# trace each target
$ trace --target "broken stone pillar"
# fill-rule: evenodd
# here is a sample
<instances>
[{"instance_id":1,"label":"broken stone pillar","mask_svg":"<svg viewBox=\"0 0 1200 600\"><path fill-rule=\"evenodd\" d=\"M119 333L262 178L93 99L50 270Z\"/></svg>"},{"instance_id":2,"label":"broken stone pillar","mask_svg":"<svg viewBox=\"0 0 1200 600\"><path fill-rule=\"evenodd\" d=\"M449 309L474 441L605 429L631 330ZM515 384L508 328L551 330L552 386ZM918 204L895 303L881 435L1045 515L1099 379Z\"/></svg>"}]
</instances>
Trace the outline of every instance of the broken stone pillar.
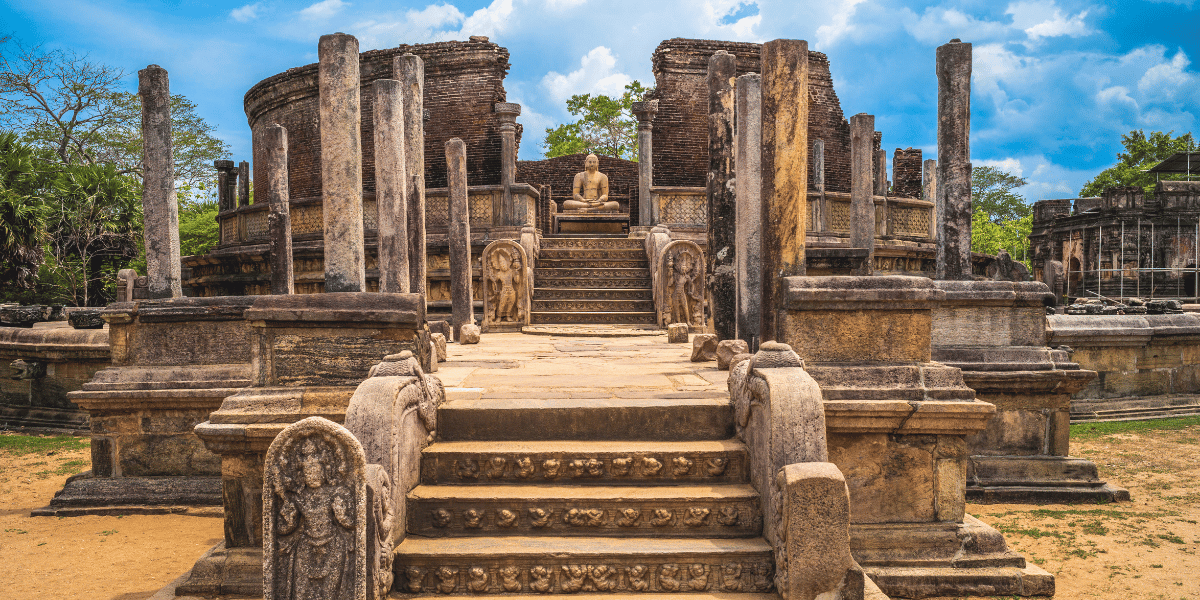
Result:
<instances>
[{"instance_id":1,"label":"broken stone pillar","mask_svg":"<svg viewBox=\"0 0 1200 600\"><path fill-rule=\"evenodd\" d=\"M872 157L874 153L871 149L874 121L874 116L861 113L850 118L851 166L851 219L849 239L850 247L868 250L866 256L855 275L870 275L873 271L873 260L876 224L875 208L872 190Z\"/></svg>"},{"instance_id":2,"label":"broken stone pillar","mask_svg":"<svg viewBox=\"0 0 1200 600\"><path fill-rule=\"evenodd\" d=\"M874 151L873 194L880 196L886 196L888 192L888 188L886 164L886 151L879 149Z\"/></svg>"},{"instance_id":3,"label":"broken stone pillar","mask_svg":"<svg viewBox=\"0 0 1200 600\"><path fill-rule=\"evenodd\" d=\"M144 142L143 208L144 212L144 236L147 267L148 292L151 299L182 297L178 208L174 180L169 82L167 71L158 65L150 65L139 72L139 94L142 104L142 130Z\"/></svg>"},{"instance_id":4,"label":"broken stone pillar","mask_svg":"<svg viewBox=\"0 0 1200 600\"><path fill-rule=\"evenodd\" d=\"M218 210L222 212L236 208L236 196L238 172L234 162L230 160L216 160L214 166L218 172Z\"/></svg>"},{"instance_id":5,"label":"broken stone pillar","mask_svg":"<svg viewBox=\"0 0 1200 600\"><path fill-rule=\"evenodd\" d=\"M937 160L933 159L926 159L923 163L923 177L922 198L927 201L936 202L930 223L930 238L937 242L938 238L937 225L937 215L938 213L936 204L937 174Z\"/></svg>"},{"instance_id":6,"label":"broken stone pillar","mask_svg":"<svg viewBox=\"0 0 1200 600\"><path fill-rule=\"evenodd\" d=\"M378 212L378 253L379 291L383 293L408 293L410 289L407 194L407 182L405 155L405 129L402 99L401 82L391 79L379 79L374 82L374 133L376 196Z\"/></svg>"},{"instance_id":7,"label":"broken stone pillar","mask_svg":"<svg viewBox=\"0 0 1200 600\"><path fill-rule=\"evenodd\" d=\"M425 184L424 177L424 122L423 99L424 75L422 59L409 52L393 60L393 77L401 82L404 116L404 149L405 171L408 179L407 192L407 222L409 274L409 292L426 296L426 274Z\"/></svg>"},{"instance_id":8,"label":"broken stone pillar","mask_svg":"<svg viewBox=\"0 0 1200 600\"><path fill-rule=\"evenodd\" d=\"M499 115L500 122L499 129L501 141L501 184L503 188L503 200L498 224L504 226L521 226L525 224L525 210L517 211L511 189L515 179L516 161L516 117L520 115L521 109L519 103L495 103L494 111Z\"/></svg>"},{"instance_id":9,"label":"broken stone pillar","mask_svg":"<svg viewBox=\"0 0 1200 600\"><path fill-rule=\"evenodd\" d=\"M324 225L324 248L325 292L365 292L365 272L361 170L359 44L355 37L341 33L321 36L319 43L319 72L322 198Z\"/></svg>"},{"instance_id":10,"label":"broken stone pillar","mask_svg":"<svg viewBox=\"0 0 1200 600\"><path fill-rule=\"evenodd\" d=\"M250 164L246 161L241 161L238 166L238 185L237 189L238 197L238 207L250 206Z\"/></svg>"},{"instance_id":11,"label":"broken stone pillar","mask_svg":"<svg viewBox=\"0 0 1200 600\"><path fill-rule=\"evenodd\" d=\"M736 338L736 199L733 187L735 174L733 127L734 115L734 96L733 83L736 76L736 58L728 52L718 51L709 60L707 73L708 107L709 170L707 175L708 245L707 284L711 305L713 331L719 340Z\"/></svg>"},{"instance_id":12,"label":"broken stone pillar","mask_svg":"<svg viewBox=\"0 0 1200 600\"><path fill-rule=\"evenodd\" d=\"M828 227L827 207L825 195L824 158L824 141L816 138L813 142L813 186L819 197L813 211L813 223L809 225L810 229L817 231L827 231Z\"/></svg>"},{"instance_id":13,"label":"broken stone pillar","mask_svg":"<svg viewBox=\"0 0 1200 600\"><path fill-rule=\"evenodd\" d=\"M280 125L273 124L257 128L258 141L254 145L261 149L267 177L264 188L269 202L268 227L270 250L270 294L294 294L294 278L289 199L290 195L288 172L287 129Z\"/></svg>"},{"instance_id":14,"label":"broken stone pillar","mask_svg":"<svg viewBox=\"0 0 1200 600\"><path fill-rule=\"evenodd\" d=\"M736 231L737 286L738 293L737 336L748 344L751 350L757 350L762 328L762 218L763 212L761 174L762 109L761 78L760 74L748 74L737 77L736 90L737 121L736 158L736 199L737 221Z\"/></svg>"},{"instance_id":15,"label":"broken stone pillar","mask_svg":"<svg viewBox=\"0 0 1200 600\"><path fill-rule=\"evenodd\" d=\"M970 280L972 276L971 251L971 170L969 141L970 121L970 81L972 65L972 46L956 38L937 49L936 62L938 85L938 127L937 131L938 167L936 192L937 246L936 279L944 280Z\"/></svg>"},{"instance_id":16,"label":"broken stone pillar","mask_svg":"<svg viewBox=\"0 0 1200 600\"><path fill-rule=\"evenodd\" d=\"M805 40L780 40L766 42L761 51L762 95L762 155L761 159L763 215L763 278L762 341L775 340L779 315L787 304L781 278L805 275L805 228L807 196L808 120L808 45Z\"/></svg>"},{"instance_id":17,"label":"broken stone pillar","mask_svg":"<svg viewBox=\"0 0 1200 600\"><path fill-rule=\"evenodd\" d=\"M459 341L462 326L474 324L473 311L471 249L465 142L458 138L451 138L445 145L449 202L449 256L450 262L452 313L451 326L454 339Z\"/></svg>"},{"instance_id":18,"label":"broken stone pillar","mask_svg":"<svg viewBox=\"0 0 1200 600\"><path fill-rule=\"evenodd\" d=\"M645 101L633 103L632 110L638 121L638 140L639 205L638 226L652 226L657 224L657 209L654 205L650 190L653 182L652 141L653 120L658 110L658 100Z\"/></svg>"}]
</instances>

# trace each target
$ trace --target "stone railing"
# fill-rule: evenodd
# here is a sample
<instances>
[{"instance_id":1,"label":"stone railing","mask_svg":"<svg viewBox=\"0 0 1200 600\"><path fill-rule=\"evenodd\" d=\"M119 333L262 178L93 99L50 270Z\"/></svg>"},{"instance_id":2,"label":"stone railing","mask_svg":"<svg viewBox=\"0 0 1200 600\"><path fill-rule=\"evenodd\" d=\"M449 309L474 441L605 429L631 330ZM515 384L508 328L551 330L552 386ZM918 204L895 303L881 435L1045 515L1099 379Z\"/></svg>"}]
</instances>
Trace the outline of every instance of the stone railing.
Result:
<instances>
[{"instance_id":1,"label":"stone railing","mask_svg":"<svg viewBox=\"0 0 1200 600\"><path fill-rule=\"evenodd\" d=\"M696 228L703 229L707 227L707 209L706 190L702 187L677 187L655 186L650 188L654 222L672 228Z\"/></svg>"},{"instance_id":2,"label":"stone railing","mask_svg":"<svg viewBox=\"0 0 1200 600\"><path fill-rule=\"evenodd\" d=\"M470 224L472 228L487 229L499 226L520 226L534 223L539 192L528 184L516 184L511 187L512 208L506 212L504 187L500 185L474 186L469 187ZM264 203L240 207L220 213L217 218L219 226L221 247L253 243L266 243L268 239L267 216L270 208ZM320 239L323 235L323 207L320 197L291 199L290 204L290 215L293 239ZM447 188L426 189L426 227L428 231L444 231L447 226L449 212ZM363 227L366 235L374 235L378 226L378 207L373 193L365 193L363 197Z\"/></svg>"},{"instance_id":3,"label":"stone railing","mask_svg":"<svg viewBox=\"0 0 1200 600\"><path fill-rule=\"evenodd\" d=\"M923 240L932 240L934 202L917 199L874 196L876 223L876 238L887 236ZM823 205L819 194L810 190L807 205L807 230L811 233L850 233L851 198L849 193L826 192Z\"/></svg>"}]
</instances>

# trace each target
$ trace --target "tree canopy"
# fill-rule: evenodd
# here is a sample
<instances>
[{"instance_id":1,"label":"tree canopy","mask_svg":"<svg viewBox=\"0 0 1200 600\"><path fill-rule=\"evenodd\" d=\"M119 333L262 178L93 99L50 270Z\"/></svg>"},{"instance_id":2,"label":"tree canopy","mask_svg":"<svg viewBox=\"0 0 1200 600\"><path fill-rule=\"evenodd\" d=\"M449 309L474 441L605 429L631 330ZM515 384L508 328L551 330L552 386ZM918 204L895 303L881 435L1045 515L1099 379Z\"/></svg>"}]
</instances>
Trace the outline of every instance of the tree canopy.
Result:
<instances>
[{"instance_id":1,"label":"tree canopy","mask_svg":"<svg viewBox=\"0 0 1200 600\"><path fill-rule=\"evenodd\" d=\"M1023 196L1012 191L1027 184L1025 179L995 167L982 166L972 168L972 251L995 255L1002 249L1007 251L1014 260L1028 264L1028 237L1032 229L1032 209Z\"/></svg>"},{"instance_id":2,"label":"tree canopy","mask_svg":"<svg viewBox=\"0 0 1200 600\"><path fill-rule=\"evenodd\" d=\"M547 128L544 143L546 158L582 153L592 153L636 161L638 152L637 139L637 123L631 112L633 103L641 101L651 90L635 80L625 86L622 96L615 98L604 95L574 95L566 102L569 113L580 119L554 128Z\"/></svg>"},{"instance_id":3,"label":"tree canopy","mask_svg":"<svg viewBox=\"0 0 1200 600\"><path fill-rule=\"evenodd\" d=\"M1080 193L1080 197L1093 197L1102 195L1106 188L1122 186L1141 186L1147 194L1152 193L1157 179L1181 179L1181 175L1163 175L1158 178L1152 173L1144 172L1177 152L1197 151L1197 144L1191 133L1186 133L1176 137L1171 136L1174 132L1151 132L1148 136L1143 130L1135 130L1123 136L1121 141L1124 151L1117 154L1118 163L1104 170L1084 185Z\"/></svg>"}]
</instances>

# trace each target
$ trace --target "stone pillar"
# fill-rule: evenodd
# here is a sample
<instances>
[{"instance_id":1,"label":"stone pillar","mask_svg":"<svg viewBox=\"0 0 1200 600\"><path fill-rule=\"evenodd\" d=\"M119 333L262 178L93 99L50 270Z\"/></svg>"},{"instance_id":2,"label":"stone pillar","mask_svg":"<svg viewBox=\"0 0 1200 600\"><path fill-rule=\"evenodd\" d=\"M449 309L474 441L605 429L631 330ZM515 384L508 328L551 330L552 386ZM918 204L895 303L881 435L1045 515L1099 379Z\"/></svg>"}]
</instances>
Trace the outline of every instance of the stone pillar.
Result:
<instances>
[{"instance_id":1,"label":"stone pillar","mask_svg":"<svg viewBox=\"0 0 1200 600\"><path fill-rule=\"evenodd\" d=\"M719 340L736 339L736 200L733 186L735 174L733 127L734 113L734 80L736 76L736 58L728 52L718 50L709 60L707 73L708 107L709 170L707 176L708 243L706 277L711 305L713 331Z\"/></svg>"},{"instance_id":2,"label":"stone pillar","mask_svg":"<svg viewBox=\"0 0 1200 600\"><path fill-rule=\"evenodd\" d=\"M873 194L880 196L888 196L888 187L886 163L886 151L877 148L874 152L874 159L873 175L874 179L873 186Z\"/></svg>"},{"instance_id":3,"label":"stone pillar","mask_svg":"<svg viewBox=\"0 0 1200 600\"><path fill-rule=\"evenodd\" d=\"M853 248L865 249L868 251L861 270L857 275L870 275L873 271L873 254L876 228L875 223L875 208L872 191L873 164L872 157L875 152L871 149L874 120L872 115L861 113L850 118L851 172L851 218L849 244Z\"/></svg>"},{"instance_id":4,"label":"stone pillar","mask_svg":"<svg viewBox=\"0 0 1200 600\"><path fill-rule=\"evenodd\" d=\"M971 172L969 140L970 120L970 81L972 65L972 45L953 38L948 44L938 47L936 55L936 65L938 84L938 119L937 142L938 146L936 200L936 212L938 236L936 278L947 280L970 280L972 276L971 253Z\"/></svg>"},{"instance_id":5,"label":"stone pillar","mask_svg":"<svg viewBox=\"0 0 1200 600\"><path fill-rule=\"evenodd\" d=\"M633 103L632 110L638 121L638 128L637 139L638 143L639 203L638 225L646 227L656 225L658 220L657 209L652 200L650 189L653 183L652 139L653 121L658 109L658 100L645 101Z\"/></svg>"},{"instance_id":6,"label":"stone pillar","mask_svg":"<svg viewBox=\"0 0 1200 600\"><path fill-rule=\"evenodd\" d=\"M142 130L144 142L143 208L144 212L144 238L147 267L148 294L150 299L182 297L178 206L174 182L174 172L168 72L157 65L150 65L139 72L139 94L142 104Z\"/></svg>"},{"instance_id":7,"label":"stone pillar","mask_svg":"<svg viewBox=\"0 0 1200 600\"><path fill-rule=\"evenodd\" d=\"M494 109L500 118L501 156L501 184L503 188L502 208L500 212L499 224L505 226L523 226L525 219L524 211L518 211L514 203L511 188L515 180L516 160L516 117L520 115L521 108L518 103L496 103Z\"/></svg>"},{"instance_id":8,"label":"stone pillar","mask_svg":"<svg viewBox=\"0 0 1200 600\"><path fill-rule=\"evenodd\" d=\"M783 293L782 277L805 275L805 227L807 196L808 120L808 44L801 40L774 40L763 44L761 52L762 91L762 199L764 203L763 230L763 279L762 342L776 339L777 311L783 311L786 303Z\"/></svg>"},{"instance_id":9,"label":"stone pillar","mask_svg":"<svg viewBox=\"0 0 1200 600\"><path fill-rule=\"evenodd\" d=\"M393 60L393 77L401 82L404 116L404 155L406 174L408 179L406 204L408 213L407 220L409 275L409 292L426 295L426 252L424 154L424 122L423 99L424 73L422 59L409 52Z\"/></svg>"},{"instance_id":10,"label":"stone pillar","mask_svg":"<svg viewBox=\"0 0 1200 600\"><path fill-rule=\"evenodd\" d=\"M260 195L265 192L269 203L268 226L270 249L270 293L277 294L294 294L294 278L289 200L290 196L288 170L287 129L277 123L256 128L257 139L255 145L262 150L261 158L265 163L266 182L259 190Z\"/></svg>"},{"instance_id":11,"label":"stone pillar","mask_svg":"<svg viewBox=\"0 0 1200 600\"><path fill-rule=\"evenodd\" d=\"M238 180L237 184L238 206L241 207L250 205L250 164L246 161L241 161L238 166Z\"/></svg>"},{"instance_id":12,"label":"stone pillar","mask_svg":"<svg viewBox=\"0 0 1200 600\"><path fill-rule=\"evenodd\" d=\"M451 325L454 339L459 340L462 325L474 324L473 312L471 249L465 142L458 138L451 138L445 145L447 165L447 184L449 196L449 247L452 311Z\"/></svg>"},{"instance_id":13,"label":"stone pillar","mask_svg":"<svg viewBox=\"0 0 1200 600\"><path fill-rule=\"evenodd\" d=\"M373 82L374 94L373 102L376 196L378 211L378 251L379 291L383 293L408 293L410 288L407 223L407 181L404 151L405 131L402 101L401 83L393 79L380 79Z\"/></svg>"},{"instance_id":14,"label":"stone pillar","mask_svg":"<svg viewBox=\"0 0 1200 600\"><path fill-rule=\"evenodd\" d=\"M814 223L809 224L809 228L815 231L823 232L828 230L827 206L825 197L824 156L824 143L822 139L815 139L813 143L813 187L819 195L813 214Z\"/></svg>"},{"instance_id":15,"label":"stone pillar","mask_svg":"<svg viewBox=\"0 0 1200 600\"><path fill-rule=\"evenodd\" d=\"M922 199L936 203L932 212L929 226L930 228L930 237L936 244L938 240L937 221L937 216L938 212L936 202L937 176L937 160L933 159L926 159L923 163L923 180Z\"/></svg>"},{"instance_id":16,"label":"stone pillar","mask_svg":"<svg viewBox=\"0 0 1200 600\"><path fill-rule=\"evenodd\" d=\"M323 203L325 292L365 292L365 273L361 170L359 44L355 37L341 33L321 36L319 43L319 72L322 197Z\"/></svg>"},{"instance_id":17,"label":"stone pillar","mask_svg":"<svg viewBox=\"0 0 1200 600\"><path fill-rule=\"evenodd\" d=\"M736 244L738 306L737 337L745 341L752 352L757 351L761 334L762 306L762 218L763 212L761 170L762 149L761 145L762 107L761 78L760 74L747 74L736 78L736 180L736 207L737 211Z\"/></svg>"},{"instance_id":18,"label":"stone pillar","mask_svg":"<svg viewBox=\"0 0 1200 600\"><path fill-rule=\"evenodd\" d=\"M238 171L233 161L229 160L218 160L214 162L214 166L218 172L218 210L222 212L236 208L236 199Z\"/></svg>"}]
</instances>

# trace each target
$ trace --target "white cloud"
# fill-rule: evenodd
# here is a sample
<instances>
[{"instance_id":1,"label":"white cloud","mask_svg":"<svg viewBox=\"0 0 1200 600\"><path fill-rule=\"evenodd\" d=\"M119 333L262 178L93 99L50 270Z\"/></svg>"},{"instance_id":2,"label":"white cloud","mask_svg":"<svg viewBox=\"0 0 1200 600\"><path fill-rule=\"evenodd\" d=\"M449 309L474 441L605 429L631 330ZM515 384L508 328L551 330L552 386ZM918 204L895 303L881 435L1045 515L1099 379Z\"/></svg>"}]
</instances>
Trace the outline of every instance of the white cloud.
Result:
<instances>
[{"instance_id":1,"label":"white cloud","mask_svg":"<svg viewBox=\"0 0 1200 600\"><path fill-rule=\"evenodd\" d=\"M255 19L259 16L258 12L261 8L261 3L254 3L245 5L230 12L230 16L236 21L244 23Z\"/></svg>"},{"instance_id":2,"label":"white cloud","mask_svg":"<svg viewBox=\"0 0 1200 600\"><path fill-rule=\"evenodd\" d=\"M401 43L414 43L435 41L445 27L458 25L466 16L453 5L443 4L427 5L421 11L411 10L407 11L402 20L377 21L371 20L357 23L351 28L360 40L360 46L363 50L395 47Z\"/></svg>"},{"instance_id":3,"label":"white cloud","mask_svg":"<svg viewBox=\"0 0 1200 600\"><path fill-rule=\"evenodd\" d=\"M1171 95L1178 88L1195 83L1196 75L1185 72L1190 63L1185 53L1180 48L1170 62L1156 64L1150 67L1140 79L1137 86L1139 92Z\"/></svg>"},{"instance_id":4,"label":"white cloud","mask_svg":"<svg viewBox=\"0 0 1200 600\"><path fill-rule=\"evenodd\" d=\"M456 33L446 33L442 39L464 39L473 35L479 35L493 37L504 31L513 15L513 7L512 0L495 0L488 6L477 10L464 20L461 30Z\"/></svg>"},{"instance_id":5,"label":"white cloud","mask_svg":"<svg viewBox=\"0 0 1200 600\"><path fill-rule=\"evenodd\" d=\"M553 10L564 10L576 7L585 4L588 0L546 0L546 6Z\"/></svg>"},{"instance_id":6,"label":"white cloud","mask_svg":"<svg viewBox=\"0 0 1200 600\"><path fill-rule=\"evenodd\" d=\"M1011 31L1011 25L978 18L955 9L950 9L939 7L929 7L919 16L908 8L904 8L898 16L905 30L915 39L926 44L944 44L953 38L959 38L967 42L976 43L1005 39Z\"/></svg>"},{"instance_id":7,"label":"white cloud","mask_svg":"<svg viewBox=\"0 0 1200 600\"><path fill-rule=\"evenodd\" d=\"M341 11L341 9L349 5L349 3L338 0L322 0L311 5L301 10L300 15L305 18L311 20L326 20L334 16Z\"/></svg>"},{"instance_id":8,"label":"white cloud","mask_svg":"<svg viewBox=\"0 0 1200 600\"><path fill-rule=\"evenodd\" d=\"M855 15L858 5L866 0L841 0L834 9L828 23L817 28L816 33L816 45L825 48L833 45L839 40L853 31L854 26L849 20Z\"/></svg>"},{"instance_id":9,"label":"white cloud","mask_svg":"<svg viewBox=\"0 0 1200 600\"><path fill-rule=\"evenodd\" d=\"M1089 12L1085 10L1076 15L1068 17L1052 3L1022 1L1010 4L1005 12L1013 18L1013 27L1024 32L1031 42L1038 42L1042 38L1065 36L1078 37L1095 33L1083 22Z\"/></svg>"},{"instance_id":10,"label":"white cloud","mask_svg":"<svg viewBox=\"0 0 1200 600\"><path fill-rule=\"evenodd\" d=\"M624 87L633 78L616 70L617 60L610 49L604 46L597 46L581 58L580 68L565 75L552 71L544 76L541 84L553 101L560 105L575 94L603 94L611 96L623 93Z\"/></svg>"},{"instance_id":11,"label":"white cloud","mask_svg":"<svg viewBox=\"0 0 1200 600\"><path fill-rule=\"evenodd\" d=\"M1007 172L1019 177L1023 175L1023 168L1020 160L1012 157L995 160L972 160L972 166L987 166L995 168L1002 171Z\"/></svg>"}]
</instances>

